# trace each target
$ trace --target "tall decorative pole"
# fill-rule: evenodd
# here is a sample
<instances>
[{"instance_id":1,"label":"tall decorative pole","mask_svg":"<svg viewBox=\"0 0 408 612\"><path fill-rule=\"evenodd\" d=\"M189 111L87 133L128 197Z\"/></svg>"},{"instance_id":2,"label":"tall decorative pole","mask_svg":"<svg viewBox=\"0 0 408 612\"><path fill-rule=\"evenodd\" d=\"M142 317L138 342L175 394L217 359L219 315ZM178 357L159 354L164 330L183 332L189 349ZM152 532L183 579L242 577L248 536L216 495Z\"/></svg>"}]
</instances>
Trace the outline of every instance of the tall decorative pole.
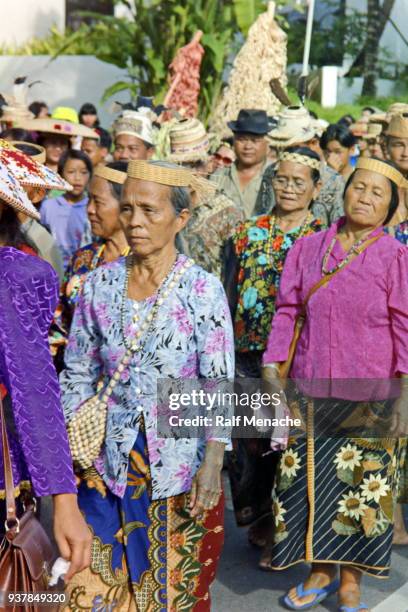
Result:
<instances>
[{"instance_id":1,"label":"tall decorative pole","mask_svg":"<svg viewBox=\"0 0 408 612\"><path fill-rule=\"evenodd\" d=\"M308 11L306 29L305 41L303 59L303 66L301 76L299 81L298 90L298 94L303 105L306 97L306 88L307 78L309 74L309 64L311 43L313 26L315 4L315 0L308 0Z\"/></svg>"}]
</instances>

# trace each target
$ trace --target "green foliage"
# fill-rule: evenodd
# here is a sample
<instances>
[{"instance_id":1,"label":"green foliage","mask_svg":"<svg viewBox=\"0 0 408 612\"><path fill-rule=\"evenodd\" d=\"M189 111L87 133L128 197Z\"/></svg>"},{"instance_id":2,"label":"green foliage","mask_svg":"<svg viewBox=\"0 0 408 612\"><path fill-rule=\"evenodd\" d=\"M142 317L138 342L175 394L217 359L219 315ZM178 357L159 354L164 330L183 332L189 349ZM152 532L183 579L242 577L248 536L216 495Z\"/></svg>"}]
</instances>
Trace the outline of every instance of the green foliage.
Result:
<instances>
[{"instance_id":1,"label":"green foliage","mask_svg":"<svg viewBox=\"0 0 408 612\"><path fill-rule=\"evenodd\" d=\"M71 55L94 55L94 44L88 40L84 34L86 29L83 25L76 33L68 30L64 33L59 31L55 25L50 30L49 34L45 39L35 38L21 46L4 45L0 47L0 55L52 55L63 53Z\"/></svg>"}]
</instances>

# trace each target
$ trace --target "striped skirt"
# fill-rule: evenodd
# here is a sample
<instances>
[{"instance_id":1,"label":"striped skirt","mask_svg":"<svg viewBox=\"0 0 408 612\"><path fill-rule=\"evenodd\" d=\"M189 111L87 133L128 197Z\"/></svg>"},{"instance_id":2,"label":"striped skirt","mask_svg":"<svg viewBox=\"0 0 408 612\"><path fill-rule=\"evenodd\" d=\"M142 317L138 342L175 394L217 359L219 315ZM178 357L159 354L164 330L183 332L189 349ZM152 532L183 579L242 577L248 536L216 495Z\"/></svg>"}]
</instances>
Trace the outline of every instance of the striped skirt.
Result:
<instances>
[{"instance_id":1,"label":"striped skirt","mask_svg":"<svg viewBox=\"0 0 408 612\"><path fill-rule=\"evenodd\" d=\"M277 477L273 492L274 532L269 546L268 555L271 569L281 570L300 562L314 562L335 563L349 565L376 577L385 578L389 574L393 529L393 510L398 495L399 479L404 462L406 442L401 439L387 439L363 437L327 436L316 436L315 425L315 405L313 400L307 402L305 417L307 435L291 440L278 465ZM367 405L338 400L330 403L330 409L337 419L354 410L366 410Z\"/></svg>"},{"instance_id":2,"label":"striped skirt","mask_svg":"<svg viewBox=\"0 0 408 612\"><path fill-rule=\"evenodd\" d=\"M224 539L223 520L224 499L222 495L216 508L206 512L200 520L191 518L188 511L188 495L184 494L158 501L151 501L148 493L150 481L145 434L141 430L130 456L127 489L123 499L116 497L107 489L99 475L93 470L85 473L78 492L79 505L94 535L91 568L76 575L67 587L69 601L65 610L96 612L126 611L149 612L210 611L209 587L214 579Z\"/></svg>"}]
</instances>

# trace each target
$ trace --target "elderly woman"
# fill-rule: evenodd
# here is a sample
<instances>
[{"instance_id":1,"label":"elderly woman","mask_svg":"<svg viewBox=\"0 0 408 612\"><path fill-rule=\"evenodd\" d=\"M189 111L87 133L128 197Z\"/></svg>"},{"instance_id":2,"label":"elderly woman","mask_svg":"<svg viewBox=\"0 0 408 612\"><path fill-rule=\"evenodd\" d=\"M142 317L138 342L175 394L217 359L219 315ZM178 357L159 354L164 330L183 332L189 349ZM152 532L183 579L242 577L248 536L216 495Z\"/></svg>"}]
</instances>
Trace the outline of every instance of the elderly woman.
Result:
<instances>
[{"instance_id":1,"label":"elderly woman","mask_svg":"<svg viewBox=\"0 0 408 612\"><path fill-rule=\"evenodd\" d=\"M58 361L61 361L71 325L74 309L79 299L80 291L87 274L104 263L113 261L129 253L129 248L119 220L119 202L123 184L126 180L127 162L114 162L105 166L96 166L89 190L88 214L93 236L97 237L93 242L79 249L72 258L67 268L60 292L60 302L56 312L50 336L51 345L54 356L58 354Z\"/></svg>"},{"instance_id":2,"label":"elderly woman","mask_svg":"<svg viewBox=\"0 0 408 612\"><path fill-rule=\"evenodd\" d=\"M174 245L176 236L188 221L190 200L187 188L192 182L192 172L165 162L131 161L122 195L120 218L132 254L95 270L87 277L74 317L65 358L66 368L61 378L66 419L69 423L85 400L93 396L100 385L105 387L115 371L120 369L109 398L105 442L92 468L83 473L78 502L94 534L94 554L91 569L78 576L70 591L70 607L90 609L101 604L120 610L134 609L149 610L154 601L161 610L210 610L209 587L214 577L223 541L223 506L220 475L226 439L160 438L157 427L157 385L159 380L194 378L224 379L233 377L233 336L227 301L220 282L183 255L178 255Z\"/></svg>"},{"instance_id":3,"label":"elderly woman","mask_svg":"<svg viewBox=\"0 0 408 612\"><path fill-rule=\"evenodd\" d=\"M0 162L0 404L5 412L12 463L12 486L17 497L29 488L36 497L53 496L54 533L61 555L72 562L65 577L68 582L74 573L87 567L90 562L91 535L78 509L74 476L59 394L58 381L52 363L47 341L47 334L58 294L58 280L50 265L39 258L18 250L21 246L18 242L12 246L4 241L4 220L8 211L17 211L33 218L38 218L38 214L19 184ZM4 466L0 464L0 496L4 501L5 495ZM7 514L13 513L13 506L9 504Z\"/></svg>"},{"instance_id":4,"label":"elderly woman","mask_svg":"<svg viewBox=\"0 0 408 612\"><path fill-rule=\"evenodd\" d=\"M337 590L341 611L369 610L360 600L361 572L384 579L389 573L393 525L393 502L397 494L399 473L404 453L404 440L395 436L406 435L404 400L408 370L408 250L381 229L392 217L398 204L398 186L404 185L404 177L391 165L379 160L365 158L360 160L345 189L345 217L326 231L298 242L287 258L282 276L276 312L263 361L263 375L275 389L280 387L280 365L287 361L297 316L305 311L305 322L296 346L289 376L297 381L301 390L290 406L304 414L308 436L292 439L280 462L277 481L273 491L275 530L270 556L270 568L281 569L305 561L313 564L306 582L289 591L285 598L285 605L293 610L310 608ZM402 379L403 396L395 403L398 392L389 382L394 376ZM340 582L337 577L336 564L340 565Z\"/></svg>"},{"instance_id":5,"label":"elderly woman","mask_svg":"<svg viewBox=\"0 0 408 612\"><path fill-rule=\"evenodd\" d=\"M305 147L292 147L281 155L273 180L276 202L273 214L251 218L238 228L228 250L224 276L235 328L236 372L239 377L260 377L262 356L265 349L275 307L275 302L284 263L290 250L299 238L318 232L322 229L321 222L313 217L310 208L320 189L320 160L317 154ZM237 523L241 525L250 524L263 515L268 514L261 522L255 523L249 532L250 542L263 547L265 541L265 531L270 521L270 502L276 462L276 455L263 456L267 443L266 439L241 439L235 440L235 451L229 455L229 468Z\"/></svg>"}]
</instances>

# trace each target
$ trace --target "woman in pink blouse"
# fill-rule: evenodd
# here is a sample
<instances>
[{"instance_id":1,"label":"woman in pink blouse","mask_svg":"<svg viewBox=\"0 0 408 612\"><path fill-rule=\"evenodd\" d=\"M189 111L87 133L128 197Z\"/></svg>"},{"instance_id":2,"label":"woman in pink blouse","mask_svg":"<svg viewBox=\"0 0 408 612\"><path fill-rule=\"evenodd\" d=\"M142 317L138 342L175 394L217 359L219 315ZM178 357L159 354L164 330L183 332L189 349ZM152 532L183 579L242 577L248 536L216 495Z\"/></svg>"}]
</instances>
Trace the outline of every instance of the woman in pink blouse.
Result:
<instances>
[{"instance_id":1,"label":"woman in pink blouse","mask_svg":"<svg viewBox=\"0 0 408 612\"><path fill-rule=\"evenodd\" d=\"M395 401L408 376L408 249L381 230L394 213L398 203L398 187L404 184L404 177L389 163L368 158L360 160L345 189L345 216L328 230L298 241L288 255L282 276L276 312L263 361L263 377L276 388L280 385L278 368L288 357L296 320L311 288L328 274L330 281L316 290L307 302L304 322L289 375L297 382L297 390L290 404L304 415L307 434L290 438L288 449L283 452L273 493L275 530L268 568L283 569L300 562L312 563L310 577L283 597L286 607L297 610L311 608L336 591L341 612L367 611L368 607L360 602L360 581L362 572L378 577L386 577L389 571L393 529L393 506L397 496L399 469L404 457L407 427L404 418L404 393Z\"/></svg>"}]
</instances>

